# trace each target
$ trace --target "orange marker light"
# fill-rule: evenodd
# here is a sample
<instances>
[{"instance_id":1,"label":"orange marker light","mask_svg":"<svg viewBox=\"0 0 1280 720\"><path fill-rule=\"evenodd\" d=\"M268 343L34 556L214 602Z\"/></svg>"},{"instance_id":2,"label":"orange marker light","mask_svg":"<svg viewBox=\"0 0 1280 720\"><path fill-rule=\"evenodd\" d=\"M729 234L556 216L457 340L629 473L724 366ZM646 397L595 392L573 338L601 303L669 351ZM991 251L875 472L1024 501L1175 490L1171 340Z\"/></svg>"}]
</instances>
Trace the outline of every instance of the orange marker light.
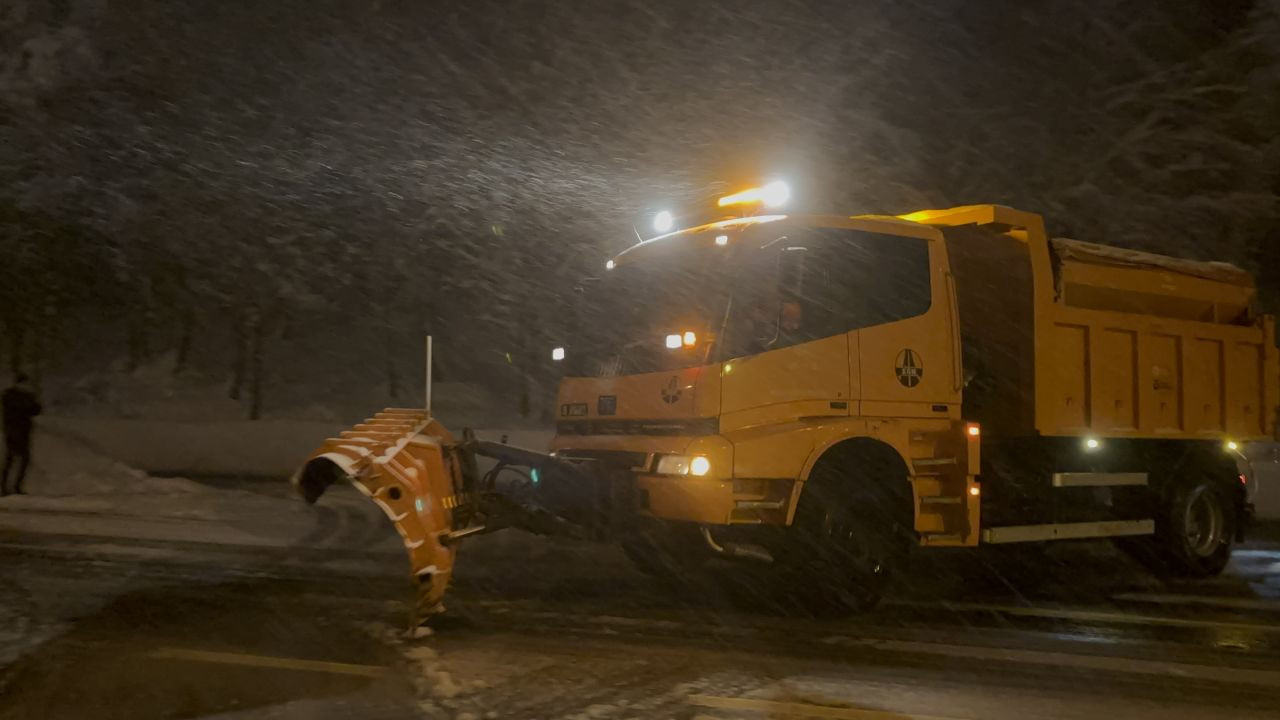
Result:
<instances>
[{"instance_id":1,"label":"orange marker light","mask_svg":"<svg viewBox=\"0 0 1280 720\"><path fill-rule=\"evenodd\" d=\"M975 424L969 424L967 427L967 433L969 436L976 437L981 434L981 430L979 425Z\"/></svg>"},{"instance_id":2,"label":"orange marker light","mask_svg":"<svg viewBox=\"0 0 1280 720\"><path fill-rule=\"evenodd\" d=\"M734 205L761 203L769 207L777 207L785 204L790 197L790 188L784 181L774 181L762 187L751 188L740 192L722 197L718 201L718 206L723 207Z\"/></svg>"},{"instance_id":3,"label":"orange marker light","mask_svg":"<svg viewBox=\"0 0 1280 720\"><path fill-rule=\"evenodd\" d=\"M719 198L718 202L718 206L723 207L734 205L760 202L762 192L761 188L752 188L744 191Z\"/></svg>"},{"instance_id":4,"label":"orange marker light","mask_svg":"<svg viewBox=\"0 0 1280 720\"><path fill-rule=\"evenodd\" d=\"M697 340L696 334L692 331L684 331L682 339L683 345L688 346L692 346L696 344Z\"/></svg>"},{"instance_id":5,"label":"orange marker light","mask_svg":"<svg viewBox=\"0 0 1280 720\"><path fill-rule=\"evenodd\" d=\"M979 486L974 486L969 489L969 494L972 496L979 496L981 492Z\"/></svg>"}]
</instances>

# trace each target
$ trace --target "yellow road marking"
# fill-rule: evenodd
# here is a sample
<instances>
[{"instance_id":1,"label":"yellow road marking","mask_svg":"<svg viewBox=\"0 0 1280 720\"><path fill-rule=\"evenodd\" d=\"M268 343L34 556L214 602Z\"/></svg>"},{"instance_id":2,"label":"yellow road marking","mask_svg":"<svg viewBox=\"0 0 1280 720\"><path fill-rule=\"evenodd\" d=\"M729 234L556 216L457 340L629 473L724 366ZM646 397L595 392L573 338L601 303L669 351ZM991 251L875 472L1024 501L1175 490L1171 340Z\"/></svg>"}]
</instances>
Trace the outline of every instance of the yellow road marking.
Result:
<instances>
[{"instance_id":1,"label":"yellow road marking","mask_svg":"<svg viewBox=\"0 0 1280 720\"><path fill-rule=\"evenodd\" d=\"M840 720L961 720L956 718L849 707L815 705L807 703L785 702L750 698L695 695L688 697L689 704L707 708L764 713L769 713L771 717L796 717L829 718Z\"/></svg>"},{"instance_id":2,"label":"yellow road marking","mask_svg":"<svg viewBox=\"0 0 1280 720\"><path fill-rule=\"evenodd\" d=\"M196 650L183 648L160 648L149 653L150 658L169 659L216 663L252 667L317 672L374 677L387 672L387 668L378 666L267 656L239 653Z\"/></svg>"},{"instance_id":3,"label":"yellow road marking","mask_svg":"<svg viewBox=\"0 0 1280 720\"><path fill-rule=\"evenodd\" d=\"M1271 599L1224 597L1153 593L1122 593L1111 596L1115 600L1163 605L1192 605L1231 609L1257 610L1273 612L1280 611L1280 600Z\"/></svg>"},{"instance_id":4,"label":"yellow road marking","mask_svg":"<svg viewBox=\"0 0 1280 720\"><path fill-rule=\"evenodd\" d=\"M891 601L885 605L941 610L970 611L983 611L1018 616L1122 624L1237 630L1261 633L1280 633L1280 625L1255 623L1224 622L1097 611L996 605L977 603Z\"/></svg>"},{"instance_id":5,"label":"yellow road marking","mask_svg":"<svg viewBox=\"0 0 1280 720\"><path fill-rule=\"evenodd\" d=\"M1255 685L1271 688L1280 687L1280 671L1258 669L1221 665L1208 666L1174 661L1159 661L1107 655L1094 655L998 647L832 636L822 641L830 645L985 661L1001 661L1022 664L1032 664L1128 674L1165 676L1228 683Z\"/></svg>"}]
</instances>

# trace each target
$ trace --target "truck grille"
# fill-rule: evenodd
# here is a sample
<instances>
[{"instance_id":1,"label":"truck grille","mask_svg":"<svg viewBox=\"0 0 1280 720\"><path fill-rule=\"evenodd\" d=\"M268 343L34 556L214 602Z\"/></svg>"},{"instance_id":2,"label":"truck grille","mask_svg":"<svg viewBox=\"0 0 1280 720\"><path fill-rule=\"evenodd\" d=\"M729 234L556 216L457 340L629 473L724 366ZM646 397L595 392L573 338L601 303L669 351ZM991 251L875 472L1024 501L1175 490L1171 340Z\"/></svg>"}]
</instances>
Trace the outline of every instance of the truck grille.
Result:
<instances>
[{"instance_id":1,"label":"truck grille","mask_svg":"<svg viewBox=\"0 0 1280 720\"><path fill-rule=\"evenodd\" d=\"M557 425L557 435L643 435L656 436L711 435L719 433L719 422L717 417L688 419L638 419L634 420L618 419L561 420Z\"/></svg>"},{"instance_id":2,"label":"truck grille","mask_svg":"<svg viewBox=\"0 0 1280 720\"><path fill-rule=\"evenodd\" d=\"M580 459L593 460L617 467L643 472L649 470L650 460L650 454L644 452L607 450L563 450L558 452L557 456L566 459Z\"/></svg>"}]
</instances>

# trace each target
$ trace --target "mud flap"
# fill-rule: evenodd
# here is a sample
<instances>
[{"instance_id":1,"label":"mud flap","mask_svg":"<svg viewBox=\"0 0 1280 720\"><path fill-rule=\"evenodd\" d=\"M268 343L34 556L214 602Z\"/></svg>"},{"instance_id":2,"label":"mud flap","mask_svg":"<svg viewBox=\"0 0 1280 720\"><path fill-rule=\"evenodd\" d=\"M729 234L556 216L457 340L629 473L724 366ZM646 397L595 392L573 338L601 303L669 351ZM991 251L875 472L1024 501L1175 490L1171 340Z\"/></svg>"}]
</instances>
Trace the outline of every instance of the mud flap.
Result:
<instances>
[{"instance_id":1,"label":"mud flap","mask_svg":"<svg viewBox=\"0 0 1280 720\"><path fill-rule=\"evenodd\" d=\"M465 459L452 435L443 426L420 410L391 408L381 412L337 437L328 439L294 475L291 482L308 503L314 503L332 483L345 479L352 483L382 509L403 539L416 587L415 624L444 609L441 602L450 581L456 552L447 542L455 524L454 512L464 504L466 486Z\"/></svg>"}]
</instances>

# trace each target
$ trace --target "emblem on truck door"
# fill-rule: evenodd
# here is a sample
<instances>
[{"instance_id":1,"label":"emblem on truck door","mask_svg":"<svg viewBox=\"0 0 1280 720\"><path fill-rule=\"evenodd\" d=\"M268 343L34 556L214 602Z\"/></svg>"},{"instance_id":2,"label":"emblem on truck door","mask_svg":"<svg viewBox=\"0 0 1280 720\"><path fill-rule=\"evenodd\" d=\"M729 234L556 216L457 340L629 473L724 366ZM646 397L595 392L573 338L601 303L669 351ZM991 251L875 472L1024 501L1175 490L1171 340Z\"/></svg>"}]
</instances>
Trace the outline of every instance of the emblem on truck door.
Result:
<instances>
[{"instance_id":1,"label":"emblem on truck door","mask_svg":"<svg viewBox=\"0 0 1280 720\"><path fill-rule=\"evenodd\" d=\"M662 389L661 394L664 401L669 404L674 404L680 399L682 390L679 385L679 381L678 376L672 376Z\"/></svg>"},{"instance_id":2,"label":"emblem on truck door","mask_svg":"<svg viewBox=\"0 0 1280 720\"><path fill-rule=\"evenodd\" d=\"M923 366L919 356L916 352L910 349L904 349L898 355L895 362L895 373L899 382L906 387L914 387L919 384L923 375Z\"/></svg>"}]
</instances>

